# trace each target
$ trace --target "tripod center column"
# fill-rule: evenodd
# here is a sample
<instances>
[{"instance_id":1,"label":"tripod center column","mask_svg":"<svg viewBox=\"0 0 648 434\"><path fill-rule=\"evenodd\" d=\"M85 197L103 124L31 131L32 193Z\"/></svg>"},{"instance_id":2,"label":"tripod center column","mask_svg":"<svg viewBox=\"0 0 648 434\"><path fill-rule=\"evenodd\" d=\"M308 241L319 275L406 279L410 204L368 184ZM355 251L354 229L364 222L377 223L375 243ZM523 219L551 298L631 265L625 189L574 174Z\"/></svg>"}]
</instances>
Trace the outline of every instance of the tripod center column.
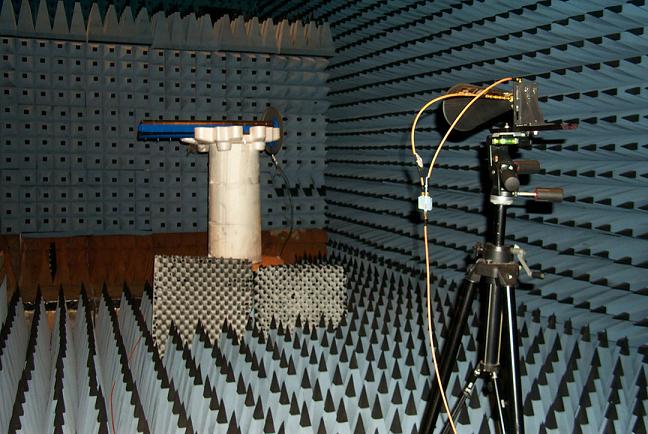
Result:
<instances>
[{"instance_id":1,"label":"tripod center column","mask_svg":"<svg viewBox=\"0 0 648 434\"><path fill-rule=\"evenodd\" d=\"M494 243L497 247L503 247L505 242L506 220L506 209L505 205L501 204L496 204L498 205L493 205L495 208L494 225L493 229Z\"/></svg>"}]
</instances>

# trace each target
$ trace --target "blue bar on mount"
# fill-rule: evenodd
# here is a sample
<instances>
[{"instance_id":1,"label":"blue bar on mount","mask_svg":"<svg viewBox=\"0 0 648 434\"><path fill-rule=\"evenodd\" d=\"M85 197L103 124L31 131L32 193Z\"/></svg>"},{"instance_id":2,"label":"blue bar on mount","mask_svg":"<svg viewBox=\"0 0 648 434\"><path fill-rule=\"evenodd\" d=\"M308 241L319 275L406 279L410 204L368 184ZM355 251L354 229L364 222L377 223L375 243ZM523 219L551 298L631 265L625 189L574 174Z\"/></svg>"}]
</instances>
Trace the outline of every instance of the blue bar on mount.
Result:
<instances>
[{"instance_id":1,"label":"blue bar on mount","mask_svg":"<svg viewBox=\"0 0 648 434\"><path fill-rule=\"evenodd\" d=\"M138 125L137 140L179 140L185 138L194 138L194 129L198 127L207 127L230 126L238 125L242 126L244 134L249 134L251 126L265 125L265 122L236 123L218 122L211 123L207 122L199 122L195 123L179 121L171 121L167 122L162 121L158 122L142 122Z\"/></svg>"}]
</instances>

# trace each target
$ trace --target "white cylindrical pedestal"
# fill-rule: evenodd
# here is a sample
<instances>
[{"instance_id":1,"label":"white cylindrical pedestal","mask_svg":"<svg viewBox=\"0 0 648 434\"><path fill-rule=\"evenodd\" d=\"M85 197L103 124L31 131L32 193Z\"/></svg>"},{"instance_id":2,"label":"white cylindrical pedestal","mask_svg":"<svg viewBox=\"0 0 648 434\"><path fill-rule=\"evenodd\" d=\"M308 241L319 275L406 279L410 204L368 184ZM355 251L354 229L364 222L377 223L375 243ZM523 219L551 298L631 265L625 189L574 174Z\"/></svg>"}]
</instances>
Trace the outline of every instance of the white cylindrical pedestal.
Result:
<instances>
[{"instance_id":1,"label":"white cylindrical pedestal","mask_svg":"<svg viewBox=\"0 0 648 434\"><path fill-rule=\"evenodd\" d=\"M210 257L220 257L242 259L247 259L254 263L262 260L261 241L260 193L259 178L259 148L263 149L263 141L258 145L251 141L252 137L246 134L244 142L241 136L235 133L233 137L228 134L227 140L209 143L209 194L208 253Z\"/></svg>"}]
</instances>

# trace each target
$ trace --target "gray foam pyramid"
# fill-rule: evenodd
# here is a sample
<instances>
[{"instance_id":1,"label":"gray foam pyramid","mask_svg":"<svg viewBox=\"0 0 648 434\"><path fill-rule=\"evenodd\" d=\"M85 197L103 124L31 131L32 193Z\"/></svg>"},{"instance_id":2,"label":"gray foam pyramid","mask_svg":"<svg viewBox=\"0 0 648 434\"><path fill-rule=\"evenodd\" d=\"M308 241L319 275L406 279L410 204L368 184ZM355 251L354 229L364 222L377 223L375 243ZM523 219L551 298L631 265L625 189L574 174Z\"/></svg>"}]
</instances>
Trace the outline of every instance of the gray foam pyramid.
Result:
<instances>
[{"instance_id":1,"label":"gray foam pyramid","mask_svg":"<svg viewBox=\"0 0 648 434\"><path fill-rule=\"evenodd\" d=\"M350 255L335 245L332 258L346 268L349 286L347 311L337 327L321 318L317 323L296 319L293 328L273 320L264 333L250 319L240 334L227 320L223 322L217 339L212 339L201 321L197 322L190 342L186 342L173 321L170 326L164 358L160 356L151 329L154 301L149 287L138 302L126 287L117 306L105 292L92 304L82 290L73 321L62 295L58 300L54 330L44 327L44 302L38 298L30 327L24 319L21 297L14 291L0 335L0 382L4 395L16 398L0 402L0 428L12 432L33 432L41 427L50 432L221 432L416 433L433 380L429 356L424 299L417 276L403 269L380 266L377 259ZM644 433L647 425L646 364L639 355L589 333L587 329L557 328L555 322L544 322L540 317L520 312L523 369L524 415L527 432L620 433ZM472 314L449 385L450 406L456 401L464 379L477 357L479 318ZM476 389L466 409L456 420L460 433L493 433L488 396ZM449 295L456 289L453 283L439 279L432 299L436 336L442 347L451 318Z\"/></svg>"},{"instance_id":2,"label":"gray foam pyramid","mask_svg":"<svg viewBox=\"0 0 648 434\"><path fill-rule=\"evenodd\" d=\"M23 0L18 13L14 9L13 2L3 2L0 11L0 35L6 36L55 38L75 41L144 44L157 48L225 50L285 54L333 55L334 47L328 24L322 24L282 21L276 28L271 19L260 22L256 17L246 21L242 16L232 19L226 14L213 23L208 15L198 17L193 13L182 16L178 11L167 16L162 10L150 17L143 8L135 15L129 5L124 8L119 16L114 5L109 5L102 17L98 4L93 2L86 20L80 7L76 2L67 20L64 1L58 1L52 23L45 1L38 2L37 10L33 10L29 1Z\"/></svg>"}]
</instances>

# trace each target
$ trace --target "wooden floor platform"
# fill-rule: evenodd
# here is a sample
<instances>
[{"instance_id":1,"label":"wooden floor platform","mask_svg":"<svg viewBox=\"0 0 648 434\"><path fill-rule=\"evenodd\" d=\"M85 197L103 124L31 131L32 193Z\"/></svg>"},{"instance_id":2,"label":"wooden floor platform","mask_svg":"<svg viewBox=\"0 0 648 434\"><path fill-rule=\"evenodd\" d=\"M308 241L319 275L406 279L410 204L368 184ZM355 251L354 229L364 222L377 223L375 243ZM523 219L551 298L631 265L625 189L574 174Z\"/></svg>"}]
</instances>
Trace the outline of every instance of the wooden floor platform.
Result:
<instances>
[{"instance_id":1,"label":"wooden floor platform","mask_svg":"<svg viewBox=\"0 0 648 434\"><path fill-rule=\"evenodd\" d=\"M8 279L8 287L12 290L18 285L25 301L33 301L39 285L46 300L55 300L62 285L66 298L76 298L83 283L90 295L98 294L105 282L111 295L121 296L123 284L127 283L135 295L139 294L147 281L152 283L154 254L206 256L207 252L207 233L172 233L167 234L133 235L97 235L66 237L50 237L19 235L0 235L0 253L4 258L4 270ZM288 231L263 231L262 236L263 254L270 263L291 263L303 256L326 256L327 233L320 229L294 230L280 259L276 258L287 235ZM53 277L50 268L49 252L53 244L56 252L56 272Z\"/></svg>"}]
</instances>

